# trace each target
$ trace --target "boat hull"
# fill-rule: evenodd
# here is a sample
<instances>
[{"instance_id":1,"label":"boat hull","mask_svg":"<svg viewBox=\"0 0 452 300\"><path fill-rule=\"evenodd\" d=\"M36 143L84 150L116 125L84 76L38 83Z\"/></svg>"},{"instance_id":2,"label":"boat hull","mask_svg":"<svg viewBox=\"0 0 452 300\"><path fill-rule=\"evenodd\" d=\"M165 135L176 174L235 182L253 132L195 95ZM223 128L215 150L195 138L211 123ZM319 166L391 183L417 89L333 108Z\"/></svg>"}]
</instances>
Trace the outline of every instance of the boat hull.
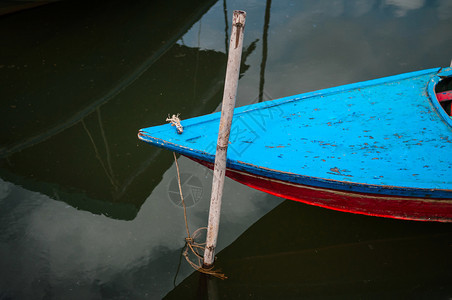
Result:
<instances>
[{"instance_id":1,"label":"boat hull","mask_svg":"<svg viewBox=\"0 0 452 300\"><path fill-rule=\"evenodd\" d=\"M273 179L246 172L228 168L226 174L229 178L255 189L280 197L308 204L344 212L373 216L406 220L423 221L452 222L452 200L448 199L420 198L351 192L310 186ZM213 169L213 164L195 158L187 157L211 169Z\"/></svg>"},{"instance_id":2,"label":"boat hull","mask_svg":"<svg viewBox=\"0 0 452 300\"><path fill-rule=\"evenodd\" d=\"M452 79L452 68L434 68L291 96L262 103L253 104L235 109L230 135L227 160L228 176L251 187L285 198L341 211L376 216L412 220L452 222L452 162L450 154L452 150L452 120L438 100L436 93L450 90ZM183 120L184 132L180 135L170 124L142 129L139 133L140 139L153 145L177 152L211 167L215 160L215 147L218 133L220 113Z\"/></svg>"}]
</instances>

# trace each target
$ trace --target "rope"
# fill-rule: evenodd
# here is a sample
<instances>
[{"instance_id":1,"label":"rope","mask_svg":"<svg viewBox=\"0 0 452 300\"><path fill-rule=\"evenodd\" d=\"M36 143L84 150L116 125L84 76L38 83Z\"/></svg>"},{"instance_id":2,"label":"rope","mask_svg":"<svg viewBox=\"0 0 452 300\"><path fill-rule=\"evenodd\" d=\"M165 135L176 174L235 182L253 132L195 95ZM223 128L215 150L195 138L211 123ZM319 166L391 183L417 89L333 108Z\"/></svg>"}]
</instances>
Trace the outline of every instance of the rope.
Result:
<instances>
[{"instance_id":1,"label":"rope","mask_svg":"<svg viewBox=\"0 0 452 300\"><path fill-rule=\"evenodd\" d=\"M180 114L174 115L174 114L170 117L169 113L168 115L168 119L167 117L166 121L171 123L172 126L176 126L176 130L178 134L184 133L183 132L183 126L179 123L181 122L180 117L179 119Z\"/></svg>"},{"instance_id":2,"label":"rope","mask_svg":"<svg viewBox=\"0 0 452 300\"><path fill-rule=\"evenodd\" d=\"M178 182L180 196L184 211L184 217L187 236L185 239L186 244L183 253L183 255L188 263L196 270L202 273L210 275L218 278L223 280L228 278L219 270L214 270L213 267L209 268L204 268L202 265L203 259L203 255L205 248L206 243L199 243L194 240L200 235L200 230L207 230L207 227L202 227L197 229L191 237L188 225L188 220L186 211L186 207L183 196L180 175L180 171L176 155L173 151L173 154L176 166ZM190 254L195 257L195 262L190 258Z\"/></svg>"}]
</instances>

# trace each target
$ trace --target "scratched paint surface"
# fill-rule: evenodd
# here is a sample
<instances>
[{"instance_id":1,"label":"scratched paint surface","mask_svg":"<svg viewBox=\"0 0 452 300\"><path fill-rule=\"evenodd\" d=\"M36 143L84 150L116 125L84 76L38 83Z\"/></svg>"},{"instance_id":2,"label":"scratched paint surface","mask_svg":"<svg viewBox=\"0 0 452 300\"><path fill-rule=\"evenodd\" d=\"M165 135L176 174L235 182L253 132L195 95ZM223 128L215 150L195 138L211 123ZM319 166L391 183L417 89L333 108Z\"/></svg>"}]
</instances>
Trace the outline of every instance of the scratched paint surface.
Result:
<instances>
[{"instance_id":1,"label":"scratched paint surface","mask_svg":"<svg viewBox=\"0 0 452 300\"><path fill-rule=\"evenodd\" d=\"M452 162L450 156L452 152L452 133L451 122L431 103L437 99L430 100L427 87L430 80L437 77L438 68L304 94L236 109L232 127L228 156L228 162L230 167L293 182L364 192L397 193L393 187L402 188L401 195L407 194L406 189L427 189L422 195L410 190L411 195L438 197L452 197ZM214 155L219 114L182 121L185 129L183 134L178 135L173 127L167 125L141 130L141 138L156 145L174 150L187 155L211 161ZM443 69L442 76L451 72Z\"/></svg>"}]
</instances>

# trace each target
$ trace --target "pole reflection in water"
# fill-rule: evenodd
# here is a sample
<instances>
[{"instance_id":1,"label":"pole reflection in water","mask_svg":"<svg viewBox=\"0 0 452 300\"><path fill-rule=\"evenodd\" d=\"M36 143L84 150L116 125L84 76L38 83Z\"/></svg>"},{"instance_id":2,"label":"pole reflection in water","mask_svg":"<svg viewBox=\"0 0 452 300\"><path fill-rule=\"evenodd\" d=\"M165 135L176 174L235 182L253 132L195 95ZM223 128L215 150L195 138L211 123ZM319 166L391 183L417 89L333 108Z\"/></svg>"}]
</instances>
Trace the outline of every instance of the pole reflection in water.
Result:
<instances>
[{"instance_id":1,"label":"pole reflection in water","mask_svg":"<svg viewBox=\"0 0 452 300\"><path fill-rule=\"evenodd\" d=\"M268 33L270 18L271 4L271 0L267 0L265 12L265 18L263 31L262 46L262 59L260 67L260 75L259 90L258 101L261 102L263 101L264 92L265 78L265 69L267 60L268 46ZM266 99L269 100L271 99Z\"/></svg>"}]
</instances>

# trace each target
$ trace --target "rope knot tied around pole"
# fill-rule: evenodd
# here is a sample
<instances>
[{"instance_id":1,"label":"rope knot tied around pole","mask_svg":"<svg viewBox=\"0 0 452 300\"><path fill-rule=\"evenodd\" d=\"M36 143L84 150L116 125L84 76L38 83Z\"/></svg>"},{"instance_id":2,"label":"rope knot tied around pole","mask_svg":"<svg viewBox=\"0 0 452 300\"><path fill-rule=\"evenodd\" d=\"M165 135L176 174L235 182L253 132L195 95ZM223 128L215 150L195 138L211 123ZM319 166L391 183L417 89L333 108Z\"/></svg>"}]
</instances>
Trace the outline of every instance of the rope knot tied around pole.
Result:
<instances>
[{"instance_id":1,"label":"rope knot tied around pole","mask_svg":"<svg viewBox=\"0 0 452 300\"><path fill-rule=\"evenodd\" d=\"M206 226L198 229L193 233L193 236L185 238L186 243L184 251L183 250L183 255L188 263L196 270L202 273L216 277L223 280L228 278L219 270L214 270L213 266L209 267L205 267L202 265L203 257L203 253L205 249L205 243L199 243L194 240L199 236L199 232L202 230L207 230Z\"/></svg>"}]
</instances>

